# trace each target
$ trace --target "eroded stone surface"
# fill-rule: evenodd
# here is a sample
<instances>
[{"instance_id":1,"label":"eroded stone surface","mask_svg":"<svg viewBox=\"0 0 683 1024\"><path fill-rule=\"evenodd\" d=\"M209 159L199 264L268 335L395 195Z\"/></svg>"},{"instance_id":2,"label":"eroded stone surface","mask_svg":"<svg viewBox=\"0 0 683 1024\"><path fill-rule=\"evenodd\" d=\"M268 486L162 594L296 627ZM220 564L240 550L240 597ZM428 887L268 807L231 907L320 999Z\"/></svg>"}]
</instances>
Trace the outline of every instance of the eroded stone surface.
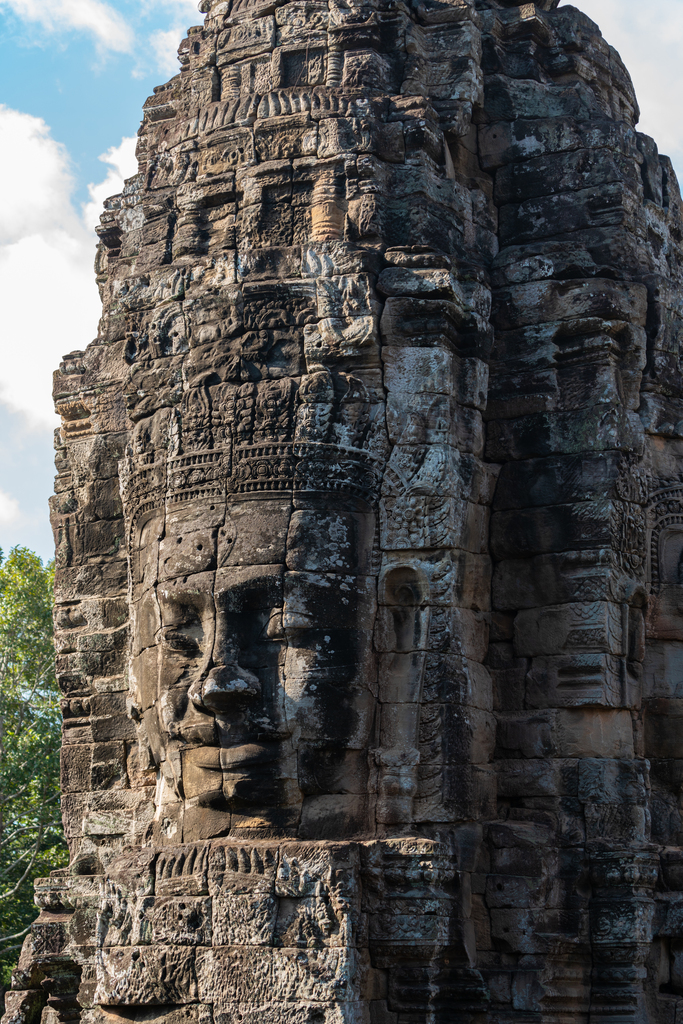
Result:
<instances>
[{"instance_id":1,"label":"eroded stone surface","mask_svg":"<svg viewBox=\"0 0 683 1024\"><path fill-rule=\"evenodd\" d=\"M683 1011L683 589L681 200L671 164L637 128L638 105L622 62L586 15L553 2L333 0L203 0L204 21L180 46L180 74L149 98L138 138L139 173L104 208L96 268L104 310L96 342L65 357L54 379L58 412L56 498L58 674L64 697L63 810L73 863L35 888L41 914L26 943L7 1003L7 1024L162 1022L166 1024L404 1024L457 1021L676 1022Z\"/></svg>"}]
</instances>

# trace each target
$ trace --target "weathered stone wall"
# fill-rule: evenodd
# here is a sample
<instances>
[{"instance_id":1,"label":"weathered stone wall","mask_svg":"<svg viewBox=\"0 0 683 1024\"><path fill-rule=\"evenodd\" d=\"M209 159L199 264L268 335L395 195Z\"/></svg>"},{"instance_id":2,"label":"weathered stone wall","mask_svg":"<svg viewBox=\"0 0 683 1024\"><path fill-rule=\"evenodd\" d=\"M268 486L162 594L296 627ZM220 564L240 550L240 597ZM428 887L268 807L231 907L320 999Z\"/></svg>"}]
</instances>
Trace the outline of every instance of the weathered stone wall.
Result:
<instances>
[{"instance_id":1,"label":"weathered stone wall","mask_svg":"<svg viewBox=\"0 0 683 1024\"><path fill-rule=\"evenodd\" d=\"M181 73L148 100L138 142L139 174L105 205L96 267L104 308L97 340L65 358L54 380L58 412L56 496L58 673L64 697L63 806L72 866L36 886L41 915L26 941L5 1024L125 1021L415 1024L429 1021L676 1022L683 1009L682 693L683 607L683 415L681 403L681 199L670 162L640 133L633 86L619 58L585 14L553 4L371 0L204 0L205 25L191 30L180 49Z\"/></svg>"}]
</instances>

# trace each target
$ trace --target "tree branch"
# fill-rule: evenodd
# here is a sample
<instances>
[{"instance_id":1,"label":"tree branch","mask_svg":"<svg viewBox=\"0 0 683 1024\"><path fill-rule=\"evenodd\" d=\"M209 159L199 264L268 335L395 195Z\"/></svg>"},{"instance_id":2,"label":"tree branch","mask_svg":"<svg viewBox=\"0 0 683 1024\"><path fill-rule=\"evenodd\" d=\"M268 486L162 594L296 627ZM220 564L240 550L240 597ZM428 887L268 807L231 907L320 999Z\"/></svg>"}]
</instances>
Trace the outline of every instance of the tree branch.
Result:
<instances>
[{"instance_id":1,"label":"tree branch","mask_svg":"<svg viewBox=\"0 0 683 1024\"><path fill-rule=\"evenodd\" d=\"M33 854L29 863L19 880L15 884L12 889L7 892L0 894L0 901L5 900L15 895L19 890L23 883L30 874L34 864L40 851L40 843L43 833L43 828L41 827L39 835L33 848Z\"/></svg>"},{"instance_id":2,"label":"tree branch","mask_svg":"<svg viewBox=\"0 0 683 1024\"><path fill-rule=\"evenodd\" d=\"M0 937L0 943L16 939L25 937L31 929L32 925L30 923L23 931L10 935ZM20 948L19 946L13 947L12 948ZM3 952L7 952L4 949Z\"/></svg>"}]
</instances>

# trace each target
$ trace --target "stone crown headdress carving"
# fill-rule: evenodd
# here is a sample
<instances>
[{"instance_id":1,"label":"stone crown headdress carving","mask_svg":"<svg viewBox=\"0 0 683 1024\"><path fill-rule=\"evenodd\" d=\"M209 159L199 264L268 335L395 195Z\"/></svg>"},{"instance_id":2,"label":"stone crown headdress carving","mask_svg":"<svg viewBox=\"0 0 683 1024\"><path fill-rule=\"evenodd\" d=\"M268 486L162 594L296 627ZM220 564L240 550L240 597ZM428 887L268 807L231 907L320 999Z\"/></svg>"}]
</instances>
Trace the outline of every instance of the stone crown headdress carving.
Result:
<instances>
[{"instance_id":1,"label":"stone crown headdress carving","mask_svg":"<svg viewBox=\"0 0 683 1024\"><path fill-rule=\"evenodd\" d=\"M300 383L288 378L236 385L224 384L212 389L194 388L165 418L155 437L149 424L139 424L120 470L125 513L130 523L142 509L215 498L220 501L226 493L256 498L291 492L305 494L332 492L371 504L377 499L381 475L381 461L371 450L373 424L369 395L362 380L347 374L333 375L325 368L302 378Z\"/></svg>"}]
</instances>

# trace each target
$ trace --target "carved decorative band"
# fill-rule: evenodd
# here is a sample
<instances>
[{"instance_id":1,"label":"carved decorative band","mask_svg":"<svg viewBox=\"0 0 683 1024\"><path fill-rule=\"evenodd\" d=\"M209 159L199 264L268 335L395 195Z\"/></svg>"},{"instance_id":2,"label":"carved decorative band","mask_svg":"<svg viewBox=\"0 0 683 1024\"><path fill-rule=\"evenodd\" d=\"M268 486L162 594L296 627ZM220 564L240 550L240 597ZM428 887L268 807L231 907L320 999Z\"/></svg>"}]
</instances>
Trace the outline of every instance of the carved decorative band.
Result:
<instances>
[{"instance_id":1,"label":"carved decorative band","mask_svg":"<svg viewBox=\"0 0 683 1024\"><path fill-rule=\"evenodd\" d=\"M168 459L168 469L170 475L173 471L183 470L204 466L220 466L222 460L228 452L228 449L221 448L209 450L193 452Z\"/></svg>"},{"instance_id":2,"label":"carved decorative band","mask_svg":"<svg viewBox=\"0 0 683 1024\"><path fill-rule=\"evenodd\" d=\"M228 448L171 457L165 466L162 462L139 466L136 459L127 477L123 491L124 507L129 521L138 516L140 506L148 507L151 492L160 496L159 507L194 501L221 498L227 493L255 496L286 492L311 493L331 492L348 495L372 503L377 503L381 481L381 465L375 457L364 451L337 445L314 442L273 442L238 446L231 461Z\"/></svg>"},{"instance_id":3,"label":"carved decorative band","mask_svg":"<svg viewBox=\"0 0 683 1024\"><path fill-rule=\"evenodd\" d=\"M381 480L381 468L379 462L367 452L320 443L303 442L294 444L294 453L297 458L294 490L298 492L329 491L344 492L372 503L377 501Z\"/></svg>"},{"instance_id":4,"label":"carved decorative band","mask_svg":"<svg viewBox=\"0 0 683 1024\"><path fill-rule=\"evenodd\" d=\"M221 484L214 487L201 487L173 492L169 492L166 497L166 505L172 505L196 501L204 501L209 500L222 499L225 490Z\"/></svg>"},{"instance_id":5,"label":"carved decorative band","mask_svg":"<svg viewBox=\"0 0 683 1024\"><path fill-rule=\"evenodd\" d=\"M368 501L377 500L380 481L380 468L376 459L361 450L314 442L296 442L242 446L236 450L233 475L227 482L228 491L234 493L274 492L290 490L297 492L343 492Z\"/></svg>"},{"instance_id":6,"label":"carved decorative band","mask_svg":"<svg viewBox=\"0 0 683 1024\"><path fill-rule=\"evenodd\" d=\"M273 443L269 444L242 445L236 449L232 476L227 480L227 488L229 493L247 493L269 491L281 491L292 490L295 470L295 462L292 443Z\"/></svg>"}]
</instances>

